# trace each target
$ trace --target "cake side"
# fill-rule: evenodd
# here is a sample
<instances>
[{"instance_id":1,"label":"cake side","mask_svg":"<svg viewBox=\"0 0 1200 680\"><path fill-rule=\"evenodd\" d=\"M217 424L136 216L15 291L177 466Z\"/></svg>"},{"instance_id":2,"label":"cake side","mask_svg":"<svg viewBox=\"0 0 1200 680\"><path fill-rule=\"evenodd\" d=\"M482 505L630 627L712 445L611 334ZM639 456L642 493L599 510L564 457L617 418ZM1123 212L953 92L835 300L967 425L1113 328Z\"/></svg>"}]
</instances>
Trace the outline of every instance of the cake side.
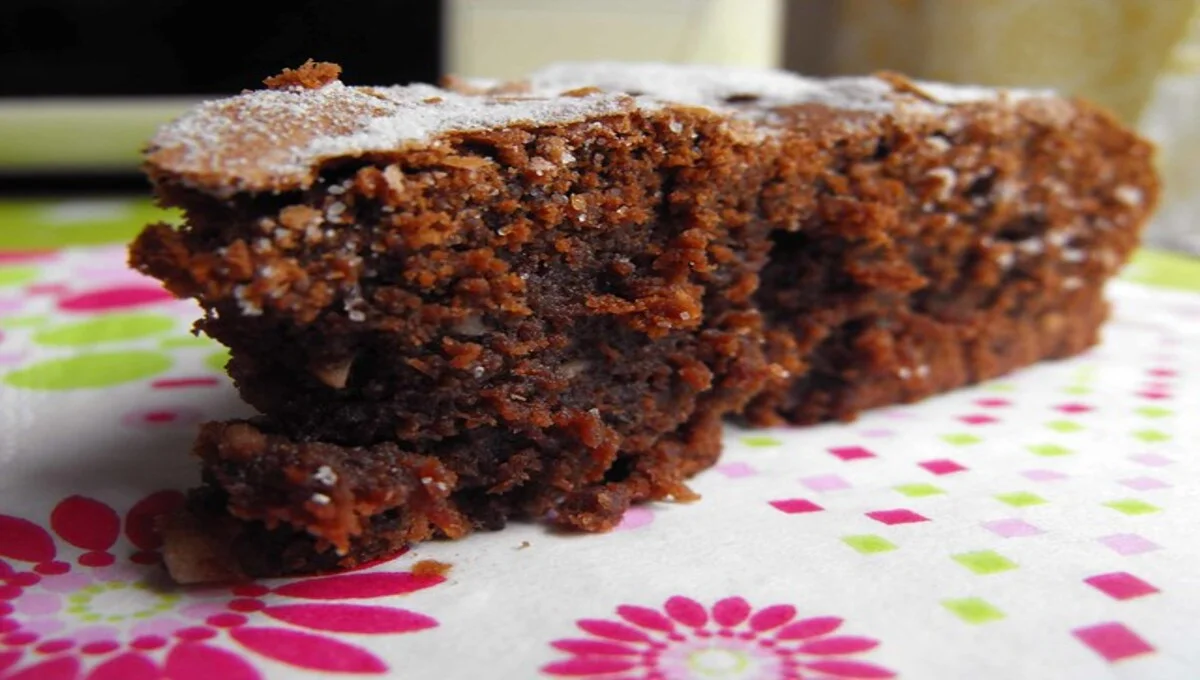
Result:
<instances>
[{"instance_id":1,"label":"cake side","mask_svg":"<svg viewBox=\"0 0 1200 680\"><path fill-rule=\"evenodd\" d=\"M192 504L194 518L219 507L246 524L234 571L308 570L356 563L409 541L502 526L508 517L547 517L575 529L602 530L614 525L631 502L690 498L685 479L716 460L722 417L741 408L766 380L759 316L751 302L768 247L768 226L758 217L758 194L768 168L755 159L766 147L740 126L702 109L655 109L599 115L573 123L448 133L429 145L323 165L311 188L292 192L241 192L225 199L167 179L159 192L187 209L184 228L151 227L133 244L133 264L207 309L199 328L231 348L229 371L243 397L265 416L256 423L211 427L196 444L206 477ZM314 470L294 462L299 453L317 450L350 464L374 457L397 474L380 476L391 488L340 495L313 489ZM437 518L415 498L405 456L437 461L447 472ZM282 545L293 558L281 561L262 554L261 547ZM389 525L388 541L378 542L380 521Z\"/></svg>"},{"instance_id":2,"label":"cake side","mask_svg":"<svg viewBox=\"0 0 1200 680\"><path fill-rule=\"evenodd\" d=\"M966 104L945 117L892 117L846 134L817 136L820 174L810 177L803 168L783 167L785 189L763 198L768 212L781 227L773 234L773 251L756 296L767 321L768 356L778 375L747 410L747 420L760 424L846 419L869 407L906 402L1000 375L1040 360L1075 355L1094 344L1106 312L1102 287L1127 261L1158 199L1151 146L1087 102L1029 98L1006 105ZM784 160L814 153L810 145L785 145ZM793 125L818 127L812 112L796 111Z\"/></svg>"},{"instance_id":3,"label":"cake side","mask_svg":"<svg viewBox=\"0 0 1200 680\"><path fill-rule=\"evenodd\" d=\"M746 419L755 424L809 423L832 418L847 419L870 407L910 401L997 376L1043 359L1071 356L1095 344L1106 310L1101 288L1128 259L1158 199L1159 183L1152 168L1153 147L1096 106L1041 90L1008 90L912 81L897 74L815 81L780 72L708 67L602 63L555 65L528 77L527 91L541 93L592 83L603 90L697 105L755 122L779 136L783 145L763 195L764 217L773 225L772 250L756 300L768 323L766 342L773 379L748 410Z\"/></svg>"},{"instance_id":4,"label":"cake side","mask_svg":"<svg viewBox=\"0 0 1200 680\"><path fill-rule=\"evenodd\" d=\"M549 518L575 529L606 530L635 501L691 497L683 482L718 457L721 419L741 413L754 424L848 418L864 408L911 400L1089 347L1106 312L1100 287L1127 256L1157 195L1147 146L1093 107L1040 93L1011 93L913 83L894 75L825 83L770 72L749 78L735 71L605 66L603 79L577 66L541 74L522 84L459 84L432 94L429 88L350 88L326 79L281 82L288 105L269 104L264 121L243 123L262 111L257 93L213 104L163 132L149 151L147 168L161 199L187 211L184 228L150 227L132 245L131 263L206 308L199 328L231 348L230 373L243 397L265 416L252 422L207 425L197 443L205 480L166 536L180 547L172 571L178 578L210 542L229 576L300 573L354 566L414 541L502 527L507 518ZM503 101L495 119L476 112Z\"/></svg>"}]
</instances>

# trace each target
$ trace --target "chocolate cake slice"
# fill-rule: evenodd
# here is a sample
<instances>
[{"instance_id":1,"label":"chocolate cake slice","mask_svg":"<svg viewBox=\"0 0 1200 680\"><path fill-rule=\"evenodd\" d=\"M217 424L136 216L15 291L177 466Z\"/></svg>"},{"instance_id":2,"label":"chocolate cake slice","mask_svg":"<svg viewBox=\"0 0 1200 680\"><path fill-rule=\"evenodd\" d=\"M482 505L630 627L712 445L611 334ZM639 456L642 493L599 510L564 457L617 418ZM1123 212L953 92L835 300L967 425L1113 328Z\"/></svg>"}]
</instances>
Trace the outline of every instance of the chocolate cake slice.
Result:
<instances>
[{"instance_id":1,"label":"chocolate cake slice","mask_svg":"<svg viewBox=\"0 0 1200 680\"><path fill-rule=\"evenodd\" d=\"M502 527L508 518L535 518L586 531L608 530L635 501L692 498L684 480L715 461L725 418L755 425L849 419L864 408L916 399L1089 347L1106 315L1102 286L1127 258L1158 195L1149 146L1094 106L1042 92L1008 92L910 82L896 75L814 81L783 72L658 65L568 65L549 68L519 83L451 82L445 86L350 87L331 65L309 64L266 81L269 88L205 104L159 131L146 152L146 169L161 203L184 209L184 226L151 225L131 247L131 264L206 310L196 327L231 348L228 372L260 418L203 425L195 447L204 475L185 511L165 526L167 565L178 581L305 573L354 566L416 541Z\"/></svg>"}]
</instances>

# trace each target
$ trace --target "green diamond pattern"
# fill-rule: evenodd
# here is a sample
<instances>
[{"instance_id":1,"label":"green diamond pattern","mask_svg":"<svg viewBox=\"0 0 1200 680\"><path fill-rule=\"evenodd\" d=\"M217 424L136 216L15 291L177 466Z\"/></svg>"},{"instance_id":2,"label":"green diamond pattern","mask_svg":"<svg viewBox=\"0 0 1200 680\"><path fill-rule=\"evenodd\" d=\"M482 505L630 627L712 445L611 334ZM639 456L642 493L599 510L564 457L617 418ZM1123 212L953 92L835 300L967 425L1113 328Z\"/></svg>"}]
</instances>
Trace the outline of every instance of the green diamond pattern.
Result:
<instances>
[{"instance_id":1,"label":"green diamond pattern","mask_svg":"<svg viewBox=\"0 0 1200 680\"><path fill-rule=\"evenodd\" d=\"M963 599L950 599L942 601L941 605L967 624L978 625L1003 619L1006 614L981 598L965 598Z\"/></svg>"},{"instance_id":2,"label":"green diamond pattern","mask_svg":"<svg viewBox=\"0 0 1200 680\"><path fill-rule=\"evenodd\" d=\"M994 497L1004 503L1016 508L1039 505L1047 503L1045 499L1035 494L1028 492L1010 492L1012 493L999 494Z\"/></svg>"},{"instance_id":3,"label":"green diamond pattern","mask_svg":"<svg viewBox=\"0 0 1200 680\"><path fill-rule=\"evenodd\" d=\"M873 554L887 552L897 549L896 545L881 536L870 534L863 535L851 535L842 537L842 541L847 545L856 551L862 554Z\"/></svg>"},{"instance_id":4,"label":"green diamond pattern","mask_svg":"<svg viewBox=\"0 0 1200 680\"><path fill-rule=\"evenodd\" d=\"M912 498L917 498L942 494L945 492L942 489L929 483L914 483L910 484L899 485L893 488L899 493Z\"/></svg>"},{"instance_id":5,"label":"green diamond pattern","mask_svg":"<svg viewBox=\"0 0 1200 680\"><path fill-rule=\"evenodd\" d=\"M1076 422L1065 420L1057 420L1046 423L1046 427L1061 433L1067 433L1076 432L1085 428Z\"/></svg>"},{"instance_id":6,"label":"green diamond pattern","mask_svg":"<svg viewBox=\"0 0 1200 680\"><path fill-rule=\"evenodd\" d=\"M1036 445L1031 445L1027 448L1035 454L1040 456L1049 457L1068 455L1073 453L1071 449L1055 444L1040 444Z\"/></svg>"},{"instance_id":7,"label":"green diamond pattern","mask_svg":"<svg viewBox=\"0 0 1200 680\"><path fill-rule=\"evenodd\" d=\"M953 555L951 558L977 575L990 575L1018 568L1016 563L994 551L986 550Z\"/></svg>"},{"instance_id":8,"label":"green diamond pattern","mask_svg":"<svg viewBox=\"0 0 1200 680\"><path fill-rule=\"evenodd\" d=\"M942 436L942 439L948 443L958 446L966 446L976 444L983 440L979 437L968 433L950 433Z\"/></svg>"},{"instance_id":9,"label":"green diamond pattern","mask_svg":"<svg viewBox=\"0 0 1200 680\"><path fill-rule=\"evenodd\" d=\"M1142 416L1150 418L1160 418L1172 415L1173 412L1169 409L1158 406L1145 406L1135 409L1135 413Z\"/></svg>"},{"instance_id":10,"label":"green diamond pattern","mask_svg":"<svg viewBox=\"0 0 1200 680\"><path fill-rule=\"evenodd\" d=\"M741 439L741 441L744 445L757 448L775 447L781 445L780 441L774 438L767 436L746 436Z\"/></svg>"},{"instance_id":11,"label":"green diamond pattern","mask_svg":"<svg viewBox=\"0 0 1200 680\"><path fill-rule=\"evenodd\" d=\"M1167 441L1171 439L1170 435L1161 431L1152 429L1144 429L1132 433L1135 437L1144 442L1151 443Z\"/></svg>"},{"instance_id":12,"label":"green diamond pattern","mask_svg":"<svg viewBox=\"0 0 1200 680\"><path fill-rule=\"evenodd\" d=\"M197 347L211 349L217 346L216 342L205 336L201 337L182 336L163 339L158 345L163 349L171 349L192 348Z\"/></svg>"},{"instance_id":13,"label":"green diamond pattern","mask_svg":"<svg viewBox=\"0 0 1200 680\"><path fill-rule=\"evenodd\" d=\"M1159 507L1138 499L1121 499L1103 504L1126 515L1135 516L1155 513L1160 511Z\"/></svg>"}]
</instances>

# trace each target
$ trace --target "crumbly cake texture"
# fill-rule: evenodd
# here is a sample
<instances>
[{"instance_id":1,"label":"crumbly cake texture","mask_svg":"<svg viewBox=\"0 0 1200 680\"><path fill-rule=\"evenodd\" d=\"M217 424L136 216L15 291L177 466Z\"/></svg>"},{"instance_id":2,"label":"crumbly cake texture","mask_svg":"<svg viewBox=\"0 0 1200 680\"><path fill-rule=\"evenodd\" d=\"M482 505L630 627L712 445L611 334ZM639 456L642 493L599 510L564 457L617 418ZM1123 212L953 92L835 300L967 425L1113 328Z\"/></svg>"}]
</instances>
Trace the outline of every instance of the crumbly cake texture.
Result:
<instances>
[{"instance_id":1,"label":"crumbly cake texture","mask_svg":"<svg viewBox=\"0 0 1200 680\"><path fill-rule=\"evenodd\" d=\"M1107 313L1102 284L1125 262L1158 195L1149 147L1101 109L1043 92L1008 92L918 83L893 75L818 81L781 72L656 65L577 64L552 67L516 84L450 80L444 86L350 87L331 65L309 64L269 80L271 88L205 104L161 130L148 147L145 166L162 203L184 209L185 226L151 225L131 247L131 263L205 308L197 328L230 347L229 374L260 418L204 425L195 447L204 474L184 513L164 526L168 568L181 581L304 573L351 567L416 541L502 527L509 518L546 518L565 527L596 532L613 526L632 502L693 498L684 481L716 460L724 418L755 425L849 419L865 408L917 399L1090 347Z\"/></svg>"}]
</instances>

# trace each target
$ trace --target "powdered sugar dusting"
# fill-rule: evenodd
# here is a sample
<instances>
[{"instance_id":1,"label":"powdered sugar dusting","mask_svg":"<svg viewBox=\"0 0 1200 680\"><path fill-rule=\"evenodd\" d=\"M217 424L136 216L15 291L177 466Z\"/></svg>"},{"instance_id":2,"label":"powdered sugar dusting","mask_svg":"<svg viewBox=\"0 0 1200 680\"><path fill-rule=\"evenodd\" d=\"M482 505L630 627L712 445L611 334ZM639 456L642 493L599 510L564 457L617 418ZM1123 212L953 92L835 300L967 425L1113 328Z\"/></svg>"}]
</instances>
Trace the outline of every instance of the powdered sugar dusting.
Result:
<instances>
[{"instance_id":1,"label":"powdered sugar dusting","mask_svg":"<svg viewBox=\"0 0 1200 680\"><path fill-rule=\"evenodd\" d=\"M894 109L893 86L881 78L871 77L808 78L783 70L651 63L588 62L556 64L534 73L527 79L535 94L552 94L568 89L588 86L641 95L664 101L724 109L742 100L759 107L782 107L803 104L818 104L844 110L884 113ZM1003 96L1014 101L1030 97L1053 96L1050 92L1019 90L1000 90L977 86L916 82L916 86L934 100L933 104L955 104L996 100Z\"/></svg>"},{"instance_id":2,"label":"powdered sugar dusting","mask_svg":"<svg viewBox=\"0 0 1200 680\"><path fill-rule=\"evenodd\" d=\"M1049 98L1057 96L1052 90L1012 89L999 89L974 85L947 84L925 81L914 81L915 86L938 102L945 104L961 104L984 101L994 101L1002 96L1011 101L1018 101L1034 98Z\"/></svg>"},{"instance_id":3,"label":"powdered sugar dusting","mask_svg":"<svg viewBox=\"0 0 1200 680\"><path fill-rule=\"evenodd\" d=\"M350 87L336 81L316 89L260 90L202 104L160 130L150 143L148 155L150 162L203 186L207 177L216 178L217 184L232 183L231 187L217 186L230 193L243 189L262 189L281 185L291 189L311 182L315 166L325 159L397 150L407 145L429 143L448 132L478 130L521 124L531 126L566 123L627 111L635 107L630 97L606 92L582 97L489 97L461 94L426 85L383 87Z\"/></svg>"},{"instance_id":4,"label":"powdered sugar dusting","mask_svg":"<svg viewBox=\"0 0 1200 680\"><path fill-rule=\"evenodd\" d=\"M362 89L393 105L387 114L370 119L362 129L350 135L329 137L317 141L310 149L317 155L344 155L397 148L407 142L427 142L446 132L480 130L516 124L547 125L578 121L591 117L628 111L633 103L619 95L599 93L583 97L489 97L459 94L424 85Z\"/></svg>"},{"instance_id":5,"label":"powdered sugar dusting","mask_svg":"<svg viewBox=\"0 0 1200 680\"><path fill-rule=\"evenodd\" d=\"M501 85L489 95L477 91L451 91L428 85L380 87L350 87L336 80L316 89L293 88L255 91L203 104L163 128L152 140L146 156L151 166L194 187L225 197L240 191L287 190L310 186L324 160L403 150L407 146L434 144L447 133L517 126L535 127L568 123L637 110L656 110L673 103L705 107L736 117L770 122L773 108L813 103L841 110L886 114L902 104L906 109L939 109L945 103L999 98L996 89L918 84L933 101L896 93L891 83L876 77L813 79L778 70L656 64L583 63L555 65L533 74L522 91ZM562 96L562 92L590 87L599 89L591 94Z\"/></svg>"},{"instance_id":6,"label":"powdered sugar dusting","mask_svg":"<svg viewBox=\"0 0 1200 680\"><path fill-rule=\"evenodd\" d=\"M640 95L663 101L722 109L739 100L763 107L776 107L807 103L821 104L840 109L884 112L893 107L886 97L892 89L882 80L871 77L820 79L806 78L781 70L670 64L590 62L556 64L534 73L528 79L534 94L547 94L585 86Z\"/></svg>"}]
</instances>

